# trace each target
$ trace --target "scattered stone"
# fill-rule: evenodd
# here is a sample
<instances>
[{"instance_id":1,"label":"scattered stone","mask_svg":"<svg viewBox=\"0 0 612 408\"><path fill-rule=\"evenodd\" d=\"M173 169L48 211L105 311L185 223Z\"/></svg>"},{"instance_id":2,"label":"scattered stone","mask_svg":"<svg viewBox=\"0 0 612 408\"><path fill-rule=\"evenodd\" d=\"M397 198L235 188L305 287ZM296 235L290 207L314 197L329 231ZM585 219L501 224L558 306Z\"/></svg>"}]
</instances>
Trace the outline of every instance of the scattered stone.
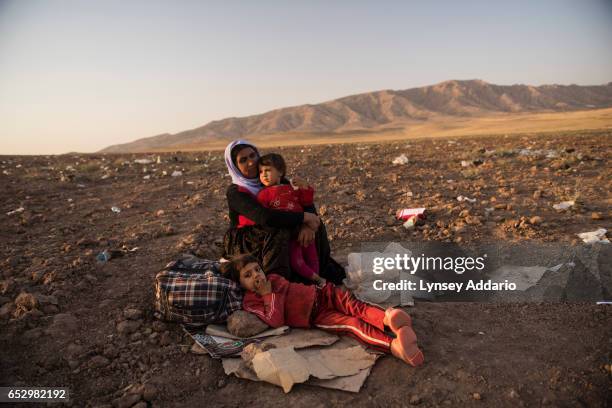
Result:
<instances>
[{"instance_id":1,"label":"scattered stone","mask_svg":"<svg viewBox=\"0 0 612 408\"><path fill-rule=\"evenodd\" d=\"M575 205L575 201L566 201L555 204L554 203L553 208L556 210L562 211L571 208Z\"/></svg>"},{"instance_id":2,"label":"scattered stone","mask_svg":"<svg viewBox=\"0 0 612 408\"><path fill-rule=\"evenodd\" d=\"M538 225L542 223L543 219L539 216L534 216L529 219L530 224L534 225Z\"/></svg>"},{"instance_id":3,"label":"scattered stone","mask_svg":"<svg viewBox=\"0 0 612 408\"><path fill-rule=\"evenodd\" d=\"M475 400L481 400L481 394L476 392L472 394L472 398Z\"/></svg>"},{"instance_id":4,"label":"scattered stone","mask_svg":"<svg viewBox=\"0 0 612 408\"><path fill-rule=\"evenodd\" d=\"M603 215L599 212L592 212L591 217L591 219L596 220L603 220Z\"/></svg>"},{"instance_id":5,"label":"scattered stone","mask_svg":"<svg viewBox=\"0 0 612 408\"><path fill-rule=\"evenodd\" d=\"M13 314L16 308L14 303L10 302L5 304L1 307L0 308L0 319L6 319L10 318Z\"/></svg>"},{"instance_id":6,"label":"scattered stone","mask_svg":"<svg viewBox=\"0 0 612 408\"><path fill-rule=\"evenodd\" d=\"M392 164L397 165L404 165L408 163L409 161L409 160L405 154L401 154L401 155L395 158L392 162Z\"/></svg>"},{"instance_id":7,"label":"scattered stone","mask_svg":"<svg viewBox=\"0 0 612 408\"><path fill-rule=\"evenodd\" d=\"M93 368L101 368L106 366L111 363L110 362L107 358L101 355L96 355L89 360L89 365Z\"/></svg>"},{"instance_id":8,"label":"scattered stone","mask_svg":"<svg viewBox=\"0 0 612 408\"><path fill-rule=\"evenodd\" d=\"M62 313L54 315L52 324L47 328L46 333L51 336L57 337L70 336L78 331L78 322L77 318L73 315L69 313Z\"/></svg>"},{"instance_id":9,"label":"scattered stone","mask_svg":"<svg viewBox=\"0 0 612 408\"><path fill-rule=\"evenodd\" d=\"M141 310L132 308L127 308L129 309L124 310L123 314L125 318L132 320L137 320L142 318L143 317L143 313Z\"/></svg>"},{"instance_id":10,"label":"scattered stone","mask_svg":"<svg viewBox=\"0 0 612 408\"><path fill-rule=\"evenodd\" d=\"M113 345L108 345L104 348L103 355L106 357L110 359L115 359L119 355L119 351L118 348Z\"/></svg>"},{"instance_id":11,"label":"scattered stone","mask_svg":"<svg viewBox=\"0 0 612 408\"><path fill-rule=\"evenodd\" d=\"M167 331L161 334L159 342L160 346L165 346L169 345L173 343L173 340L170 334L171 333Z\"/></svg>"},{"instance_id":12,"label":"scattered stone","mask_svg":"<svg viewBox=\"0 0 612 408\"><path fill-rule=\"evenodd\" d=\"M412 395L410 398L409 403L412 405L419 405L422 401L420 396L416 395Z\"/></svg>"},{"instance_id":13,"label":"scattered stone","mask_svg":"<svg viewBox=\"0 0 612 408\"><path fill-rule=\"evenodd\" d=\"M19 309L25 311L29 311L36 308L39 304L37 299L33 294L22 292L17 297L15 300L15 306Z\"/></svg>"},{"instance_id":14,"label":"scattered stone","mask_svg":"<svg viewBox=\"0 0 612 408\"><path fill-rule=\"evenodd\" d=\"M37 339L41 337L43 333L43 329L39 328L33 328L24 332L23 337L28 340L33 340Z\"/></svg>"},{"instance_id":15,"label":"scattered stone","mask_svg":"<svg viewBox=\"0 0 612 408\"><path fill-rule=\"evenodd\" d=\"M141 325L141 321L127 320L126 321L122 321L117 324L117 330L120 334L125 335L131 334L132 333L139 329Z\"/></svg>"},{"instance_id":16,"label":"scattered stone","mask_svg":"<svg viewBox=\"0 0 612 408\"><path fill-rule=\"evenodd\" d=\"M151 325L152 330L156 332L162 332L166 330L167 330L167 328L166 324L158 320L155 320Z\"/></svg>"}]
</instances>

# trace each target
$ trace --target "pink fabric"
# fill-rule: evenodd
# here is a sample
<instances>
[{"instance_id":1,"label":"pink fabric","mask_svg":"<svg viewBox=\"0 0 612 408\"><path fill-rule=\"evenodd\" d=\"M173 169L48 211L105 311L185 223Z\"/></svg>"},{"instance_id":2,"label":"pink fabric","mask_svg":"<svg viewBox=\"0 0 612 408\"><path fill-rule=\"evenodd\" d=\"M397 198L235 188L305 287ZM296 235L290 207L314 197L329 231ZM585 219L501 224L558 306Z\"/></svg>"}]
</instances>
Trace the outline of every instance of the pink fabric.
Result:
<instances>
[{"instance_id":1,"label":"pink fabric","mask_svg":"<svg viewBox=\"0 0 612 408\"><path fill-rule=\"evenodd\" d=\"M292 269L303 277L308 279L312 279L313 275L318 274L319 267L319 263L317 251L314 242L306 247L301 246L297 240L291 240L289 249L290 253L290 264Z\"/></svg>"}]
</instances>

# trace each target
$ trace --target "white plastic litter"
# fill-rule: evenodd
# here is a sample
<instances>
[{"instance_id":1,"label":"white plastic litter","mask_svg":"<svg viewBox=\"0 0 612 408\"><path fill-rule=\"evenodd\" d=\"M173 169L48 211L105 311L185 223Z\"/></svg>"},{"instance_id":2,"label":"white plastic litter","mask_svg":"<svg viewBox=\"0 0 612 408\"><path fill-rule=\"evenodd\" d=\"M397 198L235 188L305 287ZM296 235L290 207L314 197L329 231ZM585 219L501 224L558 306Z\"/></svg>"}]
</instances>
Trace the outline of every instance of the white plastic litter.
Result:
<instances>
[{"instance_id":1,"label":"white plastic litter","mask_svg":"<svg viewBox=\"0 0 612 408\"><path fill-rule=\"evenodd\" d=\"M401 154L401 155L395 158L392 162L392 164L403 165L407 164L409 161L408 157L404 154Z\"/></svg>"},{"instance_id":2,"label":"white plastic litter","mask_svg":"<svg viewBox=\"0 0 612 408\"><path fill-rule=\"evenodd\" d=\"M122 210L118 207L115 206L111 207L111 211L115 213L120 213L121 211Z\"/></svg>"},{"instance_id":3,"label":"white plastic litter","mask_svg":"<svg viewBox=\"0 0 612 408\"><path fill-rule=\"evenodd\" d=\"M141 164L148 164L153 163L153 160L147 159L138 159L134 160L134 163Z\"/></svg>"},{"instance_id":4,"label":"white plastic litter","mask_svg":"<svg viewBox=\"0 0 612 408\"><path fill-rule=\"evenodd\" d=\"M474 203L478 200L461 195L457 197L457 201L461 202L466 201L467 201L471 203Z\"/></svg>"},{"instance_id":5,"label":"white plastic litter","mask_svg":"<svg viewBox=\"0 0 612 408\"><path fill-rule=\"evenodd\" d=\"M472 162L468 161L461 161L461 166L464 167L470 167L472 164Z\"/></svg>"},{"instance_id":6,"label":"white plastic litter","mask_svg":"<svg viewBox=\"0 0 612 408\"><path fill-rule=\"evenodd\" d=\"M399 282L400 279L410 280L419 279L413 275L407 274L400 274L400 272L405 272L396 269L386 270L380 274L375 274L373 271L374 258L381 257L395 257L396 254L407 254L412 257L412 252L403 247L397 243L391 243L381 252L374 252L352 253L348 254L348 266L345 271L347 276L343 281L344 285L348 288L352 290L356 297L361 300L370 303L381 304L387 301L392 301L391 296L397 294L390 290L376 290L373 285L375 280L381 280L384 282ZM407 293L403 290L400 294L399 305L413 305L412 293Z\"/></svg>"},{"instance_id":7,"label":"white plastic litter","mask_svg":"<svg viewBox=\"0 0 612 408\"><path fill-rule=\"evenodd\" d=\"M11 215L20 213L24 211L25 210L24 207L20 207L16 209L8 212L6 213L9 217Z\"/></svg>"},{"instance_id":8,"label":"white plastic litter","mask_svg":"<svg viewBox=\"0 0 612 408\"><path fill-rule=\"evenodd\" d=\"M607 230L603 228L601 228L595 231L587 232L577 234L579 238L581 238L584 242L588 244L601 243L609 244L610 242L608 238L606 238L606 234Z\"/></svg>"},{"instance_id":9,"label":"white plastic litter","mask_svg":"<svg viewBox=\"0 0 612 408\"><path fill-rule=\"evenodd\" d=\"M184 174L180 171L176 170L172 172L171 176L174 177L178 177L183 175Z\"/></svg>"},{"instance_id":10,"label":"white plastic litter","mask_svg":"<svg viewBox=\"0 0 612 408\"><path fill-rule=\"evenodd\" d=\"M553 208L557 210L565 210L570 208L574 206L575 205L575 201L563 201L563 202L556 204L553 205Z\"/></svg>"}]
</instances>

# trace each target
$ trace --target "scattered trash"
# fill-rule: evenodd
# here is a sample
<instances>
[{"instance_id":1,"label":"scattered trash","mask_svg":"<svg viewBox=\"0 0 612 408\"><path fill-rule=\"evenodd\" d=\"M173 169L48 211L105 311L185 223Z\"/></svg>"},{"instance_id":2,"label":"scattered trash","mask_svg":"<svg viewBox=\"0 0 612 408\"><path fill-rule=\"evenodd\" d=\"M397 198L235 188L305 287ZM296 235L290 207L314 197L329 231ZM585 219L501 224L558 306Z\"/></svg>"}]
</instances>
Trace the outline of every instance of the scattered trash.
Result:
<instances>
[{"instance_id":1,"label":"scattered trash","mask_svg":"<svg viewBox=\"0 0 612 408\"><path fill-rule=\"evenodd\" d=\"M403 223L402 226L407 229L411 229L415 227L416 226L417 218L418 217L414 216L410 218Z\"/></svg>"},{"instance_id":2,"label":"scattered trash","mask_svg":"<svg viewBox=\"0 0 612 408\"><path fill-rule=\"evenodd\" d=\"M149 180L151 176L150 175L146 175L144 176L143 177L144 180Z\"/></svg>"},{"instance_id":3,"label":"scattered trash","mask_svg":"<svg viewBox=\"0 0 612 408\"><path fill-rule=\"evenodd\" d=\"M417 217L421 219L425 219L426 217L426 213L425 215L426 208L406 208L404 209L398 210L396 213L396 218L397 218L404 221L408 220L414 217Z\"/></svg>"},{"instance_id":4,"label":"scattered trash","mask_svg":"<svg viewBox=\"0 0 612 408\"><path fill-rule=\"evenodd\" d=\"M153 160L147 159L138 159L134 160L134 163L141 164L148 164L153 163Z\"/></svg>"},{"instance_id":5,"label":"scattered trash","mask_svg":"<svg viewBox=\"0 0 612 408\"><path fill-rule=\"evenodd\" d=\"M610 243L609 239L605 237L607 230L603 228L594 231L581 233L577 234L583 241L583 242L588 244L601 243Z\"/></svg>"},{"instance_id":6,"label":"scattered trash","mask_svg":"<svg viewBox=\"0 0 612 408\"><path fill-rule=\"evenodd\" d=\"M555 158L559 156L558 152L554 150L544 150L536 149L538 150L524 149L520 149L517 153L521 156L529 156L529 157L545 155L545 157L551 159L551 158Z\"/></svg>"},{"instance_id":7,"label":"scattered trash","mask_svg":"<svg viewBox=\"0 0 612 408\"><path fill-rule=\"evenodd\" d=\"M157 164L161 164L162 162L161 158L158 154L156 162Z\"/></svg>"},{"instance_id":8,"label":"scattered trash","mask_svg":"<svg viewBox=\"0 0 612 408\"><path fill-rule=\"evenodd\" d=\"M553 205L553 208L557 210L565 210L574 206L575 205L575 201L566 201L556 204Z\"/></svg>"},{"instance_id":9,"label":"scattered trash","mask_svg":"<svg viewBox=\"0 0 612 408\"><path fill-rule=\"evenodd\" d=\"M460 195L457 197L457 201L461 202L466 201L467 201L471 203L475 203L477 200L475 199Z\"/></svg>"},{"instance_id":10,"label":"scattered trash","mask_svg":"<svg viewBox=\"0 0 612 408\"><path fill-rule=\"evenodd\" d=\"M599 305L612 305L612 301L597 301L596 304Z\"/></svg>"},{"instance_id":11,"label":"scattered trash","mask_svg":"<svg viewBox=\"0 0 612 408\"><path fill-rule=\"evenodd\" d=\"M9 217L11 215L20 213L24 211L25 210L24 207L20 207L16 209L8 212L6 213Z\"/></svg>"},{"instance_id":12,"label":"scattered trash","mask_svg":"<svg viewBox=\"0 0 612 408\"><path fill-rule=\"evenodd\" d=\"M184 174L180 171L176 170L172 172L171 176L174 177L178 177L183 175Z\"/></svg>"},{"instance_id":13,"label":"scattered trash","mask_svg":"<svg viewBox=\"0 0 612 408\"><path fill-rule=\"evenodd\" d=\"M392 162L392 164L403 165L407 164L409 161L406 155L405 154L401 154L401 155L395 158Z\"/></svg>"},{"instance_id":14,"label":"scattered trash","mask_svg":"<svg viewBox=\"0 0 612 408\"><path fill-rule=\"evenodd\" d=\"M110 260L111 259L111 255L109 251L107 250L105 250L101 252L96 256L96 260L99 262L104 263Z\"/></svg>"},{"instance_id":15,"label":"scattered trash","mask_svg":"<svg viewBox=\"0 0 612 408\"><path fill-rule=\"evenodd\" d=\"M111 207L111 211L115 213L120 213L121 211L122 210L118 207L115 206Z\"/></svg>"}]
</instances>

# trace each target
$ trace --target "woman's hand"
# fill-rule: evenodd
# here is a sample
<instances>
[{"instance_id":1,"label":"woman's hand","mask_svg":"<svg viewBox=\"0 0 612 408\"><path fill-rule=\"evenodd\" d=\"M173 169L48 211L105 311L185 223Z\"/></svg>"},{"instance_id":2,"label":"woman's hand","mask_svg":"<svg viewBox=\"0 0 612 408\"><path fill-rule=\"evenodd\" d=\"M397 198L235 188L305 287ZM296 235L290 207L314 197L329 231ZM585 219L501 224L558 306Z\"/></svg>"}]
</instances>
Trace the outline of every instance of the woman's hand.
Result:
<instances>
[{"instance_id":1,"label":"woman's hand","mask_svg":"<svg viewBox=\"0 0 612 408\"><path fill-rule=\"evenodd\" d=\"M309 227L312 231L317 231L320 225L320 218L314 214L309 212L304 212L304 222L303 220L304 225Z\"/></svg>"},{"instance_id":2,"label":"woman's hand","mask_svg":"<svg viewBox=\"0 0 612 408\"><path fill-rule=\"evenodd\" d=\"M313 230L308 226L304 224L304 225L301 226L298 236L298 242L299 242L301 246L306 247L312 243L314 241L315 237L315 231Z\"/></svg>"}]
</instances>

